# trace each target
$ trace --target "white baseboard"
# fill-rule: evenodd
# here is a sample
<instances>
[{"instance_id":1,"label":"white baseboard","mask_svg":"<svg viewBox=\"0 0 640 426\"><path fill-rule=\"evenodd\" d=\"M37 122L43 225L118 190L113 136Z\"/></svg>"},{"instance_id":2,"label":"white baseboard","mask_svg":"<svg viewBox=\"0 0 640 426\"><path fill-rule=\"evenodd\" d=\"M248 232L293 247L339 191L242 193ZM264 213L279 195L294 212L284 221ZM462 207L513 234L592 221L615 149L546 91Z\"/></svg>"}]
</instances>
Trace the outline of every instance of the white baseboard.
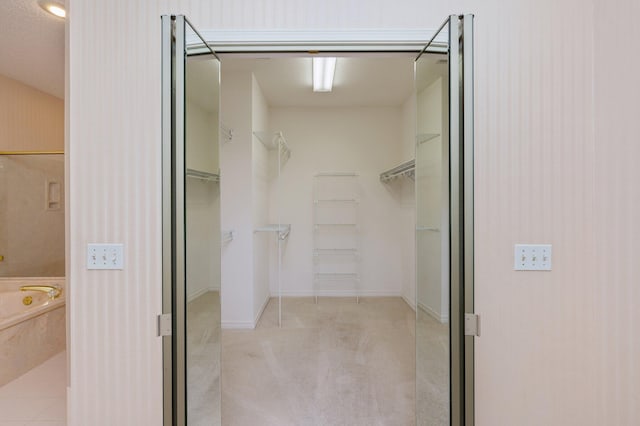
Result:
<instances>
[{"instance_id":1,"label":"white baseboard","mask_svg":"<svg viewBox=\"0 0 640 426\"><path fill-rule=\"evenodd\" d=\"M250 321L222 321L221 324L221 328L224 329L254 329L255 325Z\"/></svg>"},{"instance_id":2,"label":"white baseboard","mask_svg":"<svg viewBox=\"0 0 640 426\"><path fill-rule=\"evenodd\" d=\"M201 289L188 295L187 296L187 303L191 302L206 293L212 291L220 291L220 288L213 287L209 287L207 288Z\"/></svg>"},{"instance_id":3,"label":"white baseboard","mask_svg":"<svg viewBox=\"0 0 640 426\"><path fill-rule=\"evenodd\" d=\"M432 317L438 321L443 324L448 322L448 315L441 314L436 311L432 308L421 302L418 302L418 307Z\"/></svg>"},{"instance_id":4,"label":"white baseboard","mask_svg":"<svg viewBox=\"0 0 640 426\"><path fill-rule=\"evenodd\" d=\"M366 291L344 290L327 290L314 292L313 290L306 290L302 291L285 291L281 292L281 297L312 297L316 296L321 297L357 297L355 296L364 297L403 297L400 293L393 291ZM270 297L278 297L277 292L273 292Z\"/></svg>"},{"instance_id":5,"label":"white baseboard","mask_svg":"<svg viewBox=\"0 0 640 426\"><path fill-rule=\"evenodd\" d=\"M267 296L264 301L257 313L253 321L221 321L221 329L255 329L258 322L270 300L270 296Z\"/></svg>"},{"instance_id":6,"label":"white baseboard","mask_svg":"<svg viewBox=\"0 0 640 426\"><path fill-rule=\"evenodd\" d=\"M268 294L261 307L258 311L254 319L253 324L253 328L255 328L256 327L258 322L270 300L270 296Z\"/></svg>"},{"instance_id":7,"label":"white baseboard","mask_svg":"<svg viewBox=\"0 0 640 426\"><path fill-rule=\"evenodd\" d=\"M416 306L415 302L411 300L407 297L404 295L402 295L402 298L412 310L416 311Z\"/></svg>"}]
</instances>

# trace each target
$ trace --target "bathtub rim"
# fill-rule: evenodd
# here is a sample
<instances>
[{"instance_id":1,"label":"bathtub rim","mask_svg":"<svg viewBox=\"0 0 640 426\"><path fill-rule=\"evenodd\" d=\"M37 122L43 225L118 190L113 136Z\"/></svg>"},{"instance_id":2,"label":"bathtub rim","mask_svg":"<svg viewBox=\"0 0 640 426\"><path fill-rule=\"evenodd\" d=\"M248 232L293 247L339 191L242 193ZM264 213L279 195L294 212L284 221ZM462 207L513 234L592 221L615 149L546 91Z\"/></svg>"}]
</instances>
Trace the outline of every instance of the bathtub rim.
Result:
<instances>
[{"instance_id":1,"label":"bathtub rim","mask_svg":"<svg viewBox=\"0 0 640 426\"><path fill-rule=\"evenodd\" d=\"M56 285L62 288L62 295L50 303L46 304L14 316L4 321L0 321L0 332L10 328L18 324L32 319L59 308L66 306L66 277L0 277L0 291L19 291L19 287L23 285Z\"/></svg>"}]
</instances>

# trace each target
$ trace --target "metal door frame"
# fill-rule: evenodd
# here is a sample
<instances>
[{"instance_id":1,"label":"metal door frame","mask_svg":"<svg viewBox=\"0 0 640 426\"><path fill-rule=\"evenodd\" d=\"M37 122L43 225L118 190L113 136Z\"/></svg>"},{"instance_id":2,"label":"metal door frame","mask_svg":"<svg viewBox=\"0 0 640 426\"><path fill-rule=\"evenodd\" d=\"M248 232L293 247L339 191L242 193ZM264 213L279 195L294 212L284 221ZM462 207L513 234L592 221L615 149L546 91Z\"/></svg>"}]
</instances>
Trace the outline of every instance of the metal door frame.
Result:
<instances>
[{"instance_id":1,"label":"metal door frame","mask_svg":"<svg viewBox=\"0 0 640 426\"><path fill-rule=\"evenodd\" d=\"M450 123L459 122L457 129L450 125L450 180L451 292L450 296L451 398L451 425L474 425L474 337L464 335L464 313L474 313L474 153L474 132L473 15L450 15L449 47L460 61L449 61L450 73ZM162 258L163 294L162 313L172 313L173 336L163 336L164 425L179 425L185 417L186 408L184 402L176 404L173 392L184 393L186 372L183 353L176 350L177 342L185 340L185 328L176 328L176 317L184 312L184 292L176 292L180 282L185 285L185 258L178 259L174 253L184 251L185 217L184 205L175 207L175 200L184 199L184 120L175 120L180 116L184 117L184 102L172 109L176 101L184 98L184 84L176 84L175 91L171 89L173 82L184 81L185 71L183 61L177 61L174 46L185 46L185 17L163 15L162 21L162 223L163 241ZM319 50L327 53L339 52L344 56L378 52L385 53L402 51L418 53L424 46L411 39L401 43L397 40L382 41L378 38L356 42L352 39L341 42L332 37L322 40L322 35L332 32L318 32L318 41L308 40L292 44L291 39L294 35L290 32L286 41L246 42L236 50L232 47L221 51L225 53L269 53L278 55ZM206 44L216 45L217 41L208 38L216 33L204 32ZM461 75L458 88L454 86L451 75ZM459 348L454 356L454 345ZM454 274L458 277L454 284Z\"/></svg>"}]
</instances>

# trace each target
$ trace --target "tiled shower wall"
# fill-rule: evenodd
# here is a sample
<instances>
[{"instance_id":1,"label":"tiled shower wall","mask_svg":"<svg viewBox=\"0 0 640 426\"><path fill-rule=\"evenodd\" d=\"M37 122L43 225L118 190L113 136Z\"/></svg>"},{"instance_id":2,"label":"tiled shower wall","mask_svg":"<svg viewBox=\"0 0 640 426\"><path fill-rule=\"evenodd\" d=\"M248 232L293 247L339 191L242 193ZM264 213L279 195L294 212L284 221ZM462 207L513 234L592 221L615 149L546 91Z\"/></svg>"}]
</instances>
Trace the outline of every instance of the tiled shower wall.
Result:
<instances>
[{"instance_id":1,"label":"tiled shower wall","mask_svg":"<svg viewBox=\"0 0 640 426\"><path fill-rule=\"evenodd\" d=\"M64 276L64 156L58 155L0 156L0 256L5 257L0 262L0 276ZM31 151L62 151L64 147L64 101L13 79L0 75L0 151L18 152ZM57 205L46 206L46 193L57 197ZM47 189L47 181L54 183Z\"/></svg>"},{"instance_id":2,"label":"tiled shower wall","mask_svg":"<svg viewBox=\"0 0 640 426\"><path fill-rule=\"evenodd\" d=\"M4 258L0 263L0 276L11 277L63 277L65 273L64 184L64 157L61 153L54 155L0 155L0 253Z\"/></svg>"}]
</instances>

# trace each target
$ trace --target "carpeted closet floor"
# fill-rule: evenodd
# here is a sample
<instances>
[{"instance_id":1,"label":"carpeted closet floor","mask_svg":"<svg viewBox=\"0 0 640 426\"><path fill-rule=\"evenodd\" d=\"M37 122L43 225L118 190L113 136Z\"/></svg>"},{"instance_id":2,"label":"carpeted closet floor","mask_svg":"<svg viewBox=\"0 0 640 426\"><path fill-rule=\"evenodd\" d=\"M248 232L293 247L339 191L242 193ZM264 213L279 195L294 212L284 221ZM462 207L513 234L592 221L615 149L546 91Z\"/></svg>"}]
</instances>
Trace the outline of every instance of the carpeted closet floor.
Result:
<instances>
[{"instance_id":1,"label":"carpeted closet floor","mask_svg":"<svg viewBox=\"0 0 640 426\"><path fill-rule=\"evenodd\" d=\"M312 298L283 298L282 315L282 328L277 328L278 308L277 299L271 299L256 329L251 331L223 331L223 422L224 426L265 425L281 426L292 425L393 425L397 426L414 424L415 372L415 313L401 298L361 298L357 305L354 298L320 298L317 305Z\"/></svg>"},{"instance_id":2,"label":"carpeted closet floor","mask_svg":"<svg viewBox=\"0 0 640 426\"><path fill-rule=\"evenodd\" d=\"M401 298L391 297L361 298L358 304L354 298L319 298L317 305L312 298L282 298L282 327L278 328L278 305L276 297L270 300L255 330L222 330L222 426L309 426L372 425L399 426L416 424L416 382L420 399L428 398L428 403L418 404L417 412L422 425L448 425L448 328L426 315L418 315L419 354L426 359L418 363L416 380L415 313ZM191 365L188 369L189 387L189 425L209 425L217 407L215 394L218 384L214 365L205 358L219 343L219 335L205 331L213 325L210 309L218 293L208 293L189 305L190 321L189 333Z\"/></svg>"}]
</instances>

